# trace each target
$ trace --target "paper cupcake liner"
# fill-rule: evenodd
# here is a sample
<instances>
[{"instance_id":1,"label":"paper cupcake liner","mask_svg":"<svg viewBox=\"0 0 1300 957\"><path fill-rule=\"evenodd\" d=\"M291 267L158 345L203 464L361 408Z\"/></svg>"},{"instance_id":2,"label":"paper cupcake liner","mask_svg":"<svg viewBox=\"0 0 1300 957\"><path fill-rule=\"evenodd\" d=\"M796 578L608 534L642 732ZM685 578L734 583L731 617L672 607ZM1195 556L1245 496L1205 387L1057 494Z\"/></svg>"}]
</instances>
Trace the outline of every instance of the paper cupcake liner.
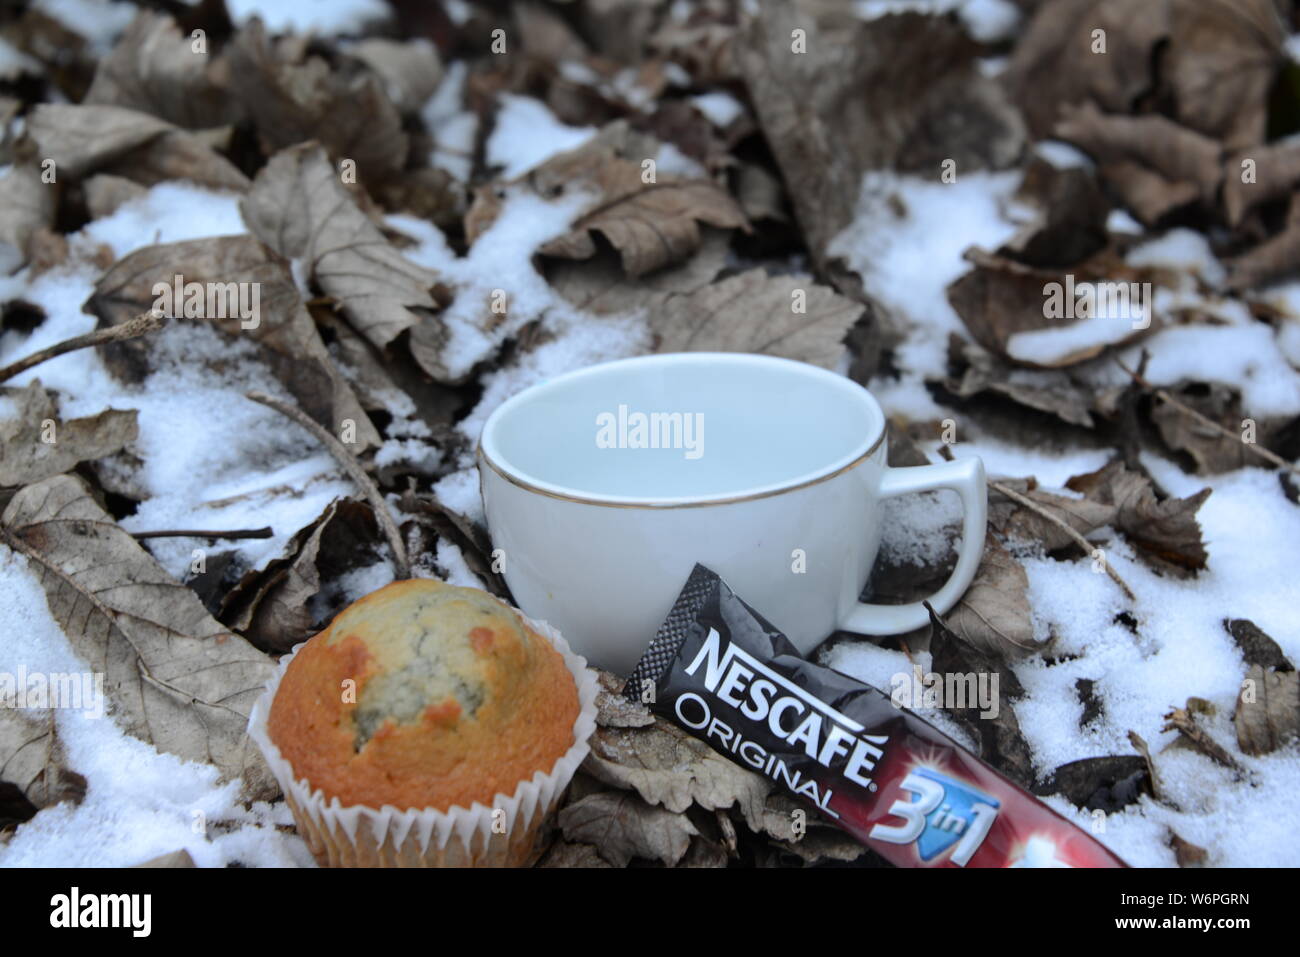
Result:
<instances>
[{"instance_id":1,"label":"paper cupcake liner","mask_svg":"<svg viewBox=\"0 0 1300 957\"><path fill-rule=\"evenodd\" d=\"M468 809L456 804L444 812L433 808L403 809L389 804L377 809L362 805L343 805L337 797L327 801L322 791L296 775L269 735L267 726L271 702L287 667L303 644L281 658L277 670L250 712L248 734L260 747L292 810L299 832L322 867L485 867L522 866L530 862L539 830L588 753L590 736L595 732L598 681L583 657L573 653L559 632L547 623L528 618L517 612L527 625L552 642L575 679L580 709L574 728L574 743L546 774L539 770L519 784L513 794L497 793L491 807L475 801Z\"/></svg>"}]
</instances>

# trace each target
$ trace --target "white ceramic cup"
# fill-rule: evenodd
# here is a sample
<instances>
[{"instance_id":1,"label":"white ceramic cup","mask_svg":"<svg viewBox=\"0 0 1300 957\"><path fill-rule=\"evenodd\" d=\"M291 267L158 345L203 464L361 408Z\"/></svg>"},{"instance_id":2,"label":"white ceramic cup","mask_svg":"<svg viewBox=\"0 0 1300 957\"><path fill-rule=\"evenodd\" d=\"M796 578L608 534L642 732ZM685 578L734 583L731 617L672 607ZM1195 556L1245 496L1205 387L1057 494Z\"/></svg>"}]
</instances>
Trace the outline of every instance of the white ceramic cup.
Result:
<instances>
[{"instance_id":1,"label":"white ceramic cup","mask_svg":"<svg viewBox=\"0 0 1300 957\"><path fill-rule=\"evenodd\" d=\"M858 602L878 550L883 499L907 493L949 488L959 493L964 513L960 554L950 579L928 600L941 614L954 605L974 577L983 548L987 502L983 465L977 457L910 469L886 466L885 417L871 393L843 376L804 363L748 353L682 353L640 357L595 365L536 385L503 402L484 425L478 452L482 494L489 530L515 601L525 613L557 626L574 649L602 668L628 675L669 611L696 561L714 569L747 602L787 635L805 656L836 629L870 635L896 634L922 626L929 618L922 604L877 605Z\"/></svg>"}]
</instances>

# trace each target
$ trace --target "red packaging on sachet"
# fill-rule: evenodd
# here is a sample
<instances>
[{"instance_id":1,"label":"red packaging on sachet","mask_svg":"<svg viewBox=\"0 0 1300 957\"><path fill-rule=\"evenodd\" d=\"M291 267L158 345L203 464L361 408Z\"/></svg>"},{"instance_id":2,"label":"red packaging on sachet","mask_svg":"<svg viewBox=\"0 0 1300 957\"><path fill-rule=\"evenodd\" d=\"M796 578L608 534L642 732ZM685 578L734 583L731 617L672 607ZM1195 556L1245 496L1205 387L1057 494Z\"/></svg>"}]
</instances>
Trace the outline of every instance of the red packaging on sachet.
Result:
<instances>
[{"instance_id":1,"label":"red packaging on sachet","mask_svg":"<svg viewBox=\"0 0 1300 957\"><path fill-rule=\"evenodd\" d=\"M893 703L885 692L801 657L785 636L743 601L712 571L697 564L676 602L623 689L626 696L646 704L732 760L773 780L791 795L805 801L891 863L905 867L1125 867L1124 862L1108 848L922 719Z\"/></svg>"}]
</instances>

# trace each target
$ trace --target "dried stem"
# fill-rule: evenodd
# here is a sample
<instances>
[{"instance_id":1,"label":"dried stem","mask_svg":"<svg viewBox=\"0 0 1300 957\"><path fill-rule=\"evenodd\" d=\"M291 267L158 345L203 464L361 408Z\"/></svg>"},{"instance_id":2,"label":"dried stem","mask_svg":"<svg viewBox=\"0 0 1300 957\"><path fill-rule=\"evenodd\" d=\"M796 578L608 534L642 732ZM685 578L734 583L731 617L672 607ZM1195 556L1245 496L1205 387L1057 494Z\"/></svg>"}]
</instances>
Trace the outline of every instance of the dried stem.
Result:
<instances>
[{"instance_id":1,"label":"dried stem","mask_svg":"<svg viewBox=\"0 0 1300 957\"><path fill-rule=\"evenodd\" d=\"M352 452L327 430L301 410L259 391L246 393L248 398L275 410L293 421L308 431L326 447L361 490L371 505L393 553L398 580L410 578L409 560L400 533L384 500L373 480L363 469Z\"/></svg>"},{"instance_id":2,"label":"dried stem","mask_svg":"<svg viewBox=\"0 0 1300 957\"><path fill-rule=\"evenodd\" d=\"M990 480L988 486L1055 525L1072 538L1089 555L1096 546L1089 542L1076 530L1066 522L1029 498L1002 483ZM1103 556L1102 565L1108 575L1121 589L1130 601L1136 601L1136 597L1129 587Z\"/></svg>"},{"instance_id":3,"label":"dried stem","mask_svg":"<svg viewBox=\"0 0 1300 957\"><path fill-rule=\"evenodd\" d=\"M1138 372L1131 370L1120 360L1116 358L1117 365L1132 377L1137 384L1171 406L1224 437L1240 443L1246 448L1278 467L1288 470L1300 476L1300 467L1287 461L1267 448L1254 443L1243 442L1240 436L1173 397L1167 390L1158 387L1148 381Z\"/></svg>"},{"instance_id":4,"label":"dried stem","mask_svg":"<svg viewBox=\"0 0 1300 957\"><path fill-rule=\"evenodd\" d=\"M120 324L91 332L62 341L14 362L0 369L0 382L4 382L45 361L76 350L134 338L156 330L165 325L167 317L150 312L144 312L132 319Z\"/></svg>"},{"instance_id":5,"label":"dried stem","mask_svg":"<svg viewBox=\"0 0 1300 957\"><path fill-rule=\"evenodd\" d=\"M200 530L157 530L131 533L133 538L140 540L169 537L186 537L229 540L250 539L265 539L273 537L273 529L269 526L255 529L240 529L224 531Z\"/></svg>"}]
</instances>

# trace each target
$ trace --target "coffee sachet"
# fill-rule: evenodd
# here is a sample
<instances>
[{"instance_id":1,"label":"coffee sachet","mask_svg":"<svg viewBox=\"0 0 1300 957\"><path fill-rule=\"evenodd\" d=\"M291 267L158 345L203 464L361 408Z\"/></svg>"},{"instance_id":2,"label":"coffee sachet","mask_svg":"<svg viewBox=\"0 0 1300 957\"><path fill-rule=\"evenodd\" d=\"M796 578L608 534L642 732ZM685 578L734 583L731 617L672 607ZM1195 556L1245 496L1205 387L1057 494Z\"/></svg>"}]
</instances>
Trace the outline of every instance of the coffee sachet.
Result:
<instances>
[{"instance_id":1,"label":"coffee sachet","mask_svg":"<svg viewBox=\"0 0 1300 957\"><path fill-rule=\"evenodd\" d=\"M805 801L892 864L908 867L1125 867L1124 862L1101 843L913 713L894 704L885 692L801 657L785 636L731 591L718 575L698 563L664 622L625 685L624 694L647 705L733 761L767 777L793 797Z\"/></svg>"}]
</instances>

